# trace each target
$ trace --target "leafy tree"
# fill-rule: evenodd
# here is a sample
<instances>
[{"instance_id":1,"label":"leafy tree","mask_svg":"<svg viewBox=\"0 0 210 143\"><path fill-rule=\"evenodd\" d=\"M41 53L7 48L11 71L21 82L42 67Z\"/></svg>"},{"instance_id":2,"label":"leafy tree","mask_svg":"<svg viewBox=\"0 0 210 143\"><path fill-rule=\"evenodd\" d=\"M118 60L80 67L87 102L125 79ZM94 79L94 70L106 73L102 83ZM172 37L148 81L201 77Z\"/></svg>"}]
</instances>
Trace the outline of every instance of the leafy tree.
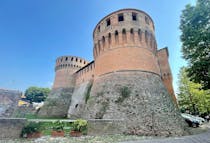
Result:
<instances>
[{"instance_id":1,"label":"leafy tree","mask_svg":"<svg viewBox=\"0 0 210 143\"><path fill-rule=\"evenodd\" d=\"M195 83L191 81L187 75L186 68L182 67L184 68L181 68L179 76L179 90L178 99L178 103L181 109L186 109L190 110L191 113L196 114L201 113L199 114L205 113L209 113L210 109L210 90L203 90L201 84Z\"/></svg>"},{"instance_id":2,"label":"leafy tree","mask_svg":"<svg viewBox=\"0 0 210 143\"><path fill-rule=\"evenodd\" d=\"M30 101L31 103L34 102L41 102L45 100L49 94L50 93L50 89L48 88L33 87L35 86L31 87L29 87L25 92L26 99Z\"/></svg>"},{"instance_id":3,"label":"leafy tree","mask_svg":"<svg viewBox=\"0 0 210 143\"><path fill-rule=\"evenodd\" d=\"M182 47L183 58L187 60L189 65L187 66L189 66L187 70L188 71L188 75L192 81L202 84L203 88L206 89L210 89L210 0L197 0L197 2L195 6L187 5L186 6L184 10L182 12L181 18L180 29L182 33L181 35Z\"/></svg>"}]
</instances>

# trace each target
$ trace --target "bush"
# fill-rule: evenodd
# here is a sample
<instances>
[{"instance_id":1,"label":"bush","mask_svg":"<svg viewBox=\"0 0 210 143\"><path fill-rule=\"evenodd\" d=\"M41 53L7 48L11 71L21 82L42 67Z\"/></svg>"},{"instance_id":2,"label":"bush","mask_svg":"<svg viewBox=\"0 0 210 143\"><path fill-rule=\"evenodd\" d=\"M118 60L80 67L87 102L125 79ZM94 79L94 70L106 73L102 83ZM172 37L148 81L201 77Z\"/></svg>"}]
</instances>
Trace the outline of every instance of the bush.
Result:
<instances>
[{"instance_id":1,"label":"bush","mask_svg":"<svg viewBox=\"0 0 210 143\"><path fill-rule=\"evenodd\" d=\"M125 87L120 88L120 96L116 102L117 103L122 103L125 99L129 97L131 93L131 91L128 87L124 86Z\"/></svg>"},{"instance_id":2,"label":"bush","mask_svg":"<svg viewBox=\"0 0 210 143\"><path fill-rule=\"evenodd\" d=\"M53 123L53 130L56 131L63 131L64 129L64 123L59 121L55 121L57 122Z\"/></svg>"},{"instance_id":3,"label":"bush","mask_svg":"<svg viewBox=\"0 0 210 143\"><path fill-rule=\"evenodd\" d=\"M76 119L78 120L74 121L72 127L73 127L73 131L76 131L83 132L87 130L87 121L82 119Z\"/></svg>"},{"instance_id":4,"label":"bush","mask_svg":"<svg viewBox=\"0 0 210 143\"><path fill-rule=\"evenodd\" d=\"M31 122L29 123L22 129L21 136L24 137L29 134L37 132L40 132L42 129L40 124L39 123Z\"/></svg>"}]
</instances>

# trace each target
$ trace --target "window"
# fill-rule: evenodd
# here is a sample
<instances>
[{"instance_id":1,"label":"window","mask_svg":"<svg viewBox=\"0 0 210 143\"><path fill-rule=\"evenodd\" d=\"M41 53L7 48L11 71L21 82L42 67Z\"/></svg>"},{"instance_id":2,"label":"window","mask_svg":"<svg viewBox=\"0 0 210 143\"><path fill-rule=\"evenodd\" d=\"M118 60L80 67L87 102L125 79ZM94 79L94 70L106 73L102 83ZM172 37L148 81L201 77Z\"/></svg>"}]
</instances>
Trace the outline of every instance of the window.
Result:
<instances>
[{"instance_id":1,"label":"window","mask_svg":"<svg viewBox=\"0 0 210 143\"><path fill-rule=\"evenodd\" d=\"M110 26L111 24L110 18L106 20L107 26Z\"/></svg>"},{"instance_id":2,"label":"window","mask_svg":"<svg viewBox=\"0 0 210 143\"><path fill-rule=\"evenodd\" d=\"M100 24L98 27L98 32L100 32Z\"/></svg>"},{"instance_id":3,"label":"window","mask_svg":"<svg viewBox=\"0 0 210 143\"><path fill-rule=\"evenodd\" d=\"M137 14L136 13L132 13L132 19L133 21L137 21Z\"/></svg>"},{"instance_id":4,"label":"window","mask_svg":"<svg viewBox=\"0 0 210 143\"><path fill-rule=\"evenodd\" d=\"M68 58L67 56L65 60L66 60L67 62Z\"/></svg>"},{"instance_id":5,"label":"window","mask_svg":"<svg viewBox=\"0 0 210 143\"><path fill-rule=\"evenodd\" d=\"M73 61L73 57L72 56L71 61Z\"/></svg>"},{"instance_id":6,"label":"window","mask_svg":"<svg viewBox=\"0 0 210 143\"><path fill-rule=\"evenodd\" d=\"M120 14L119 13L118 18L119 23L120 21L124 21L124 17L123 14Z\"/></svg>"}]
</instances>

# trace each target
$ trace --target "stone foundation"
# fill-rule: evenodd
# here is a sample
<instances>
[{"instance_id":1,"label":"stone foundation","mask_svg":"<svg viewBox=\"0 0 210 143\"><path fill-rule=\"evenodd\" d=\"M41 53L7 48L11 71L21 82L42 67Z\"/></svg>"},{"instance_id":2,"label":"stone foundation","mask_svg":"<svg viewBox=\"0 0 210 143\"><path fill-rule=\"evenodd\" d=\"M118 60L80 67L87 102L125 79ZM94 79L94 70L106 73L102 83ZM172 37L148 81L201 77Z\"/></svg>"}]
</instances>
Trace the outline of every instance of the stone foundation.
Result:
<instances>
[{"instance_id":1,"label":"stone foundation","mask_svg":"<svg viewBox=\"0 0 210 143\"><path fill-rule=\"evenodd\" d=\"M71 102L71 97L73 92L73 88L60 88L58 89L53 89L48 97L45 102L43 107L40 110L38 114L39 116L44 117L67 117L68 110Z\"/></svg>"},{"instance_id":2,"label":"stone foundation","mask_svg":"<svg viewBox=\"0 0 210 143\"><path fill-rule=\"evenodd\" d=\"M82 118L91 119L117 119L124 120L126 123L121 125L126 127L126 134L149 135L172 136L179 136L184 134L185 124L172 98L168 93L159 75L152 73L140 71L117 71L119 72L110 73L102 76L96 79L91 90L90 96L88 102L80 106L80 107L84 114L81 115Z\"/></svg>"},{"instance_id":3,"label":"stone foundation","mask_svg":"<svg viewBox=\"0 0 210 143\"><path fill-rule=\"evenodd\" d=\"M121 126L124 124L123 120L108 120L98 119L100 120L94 119L96 120L88 120L88 133L86 134L95 136L98 135L107 135L120 134L124 133L125 129L124 126Z\"/></svg>"}]
</instances>

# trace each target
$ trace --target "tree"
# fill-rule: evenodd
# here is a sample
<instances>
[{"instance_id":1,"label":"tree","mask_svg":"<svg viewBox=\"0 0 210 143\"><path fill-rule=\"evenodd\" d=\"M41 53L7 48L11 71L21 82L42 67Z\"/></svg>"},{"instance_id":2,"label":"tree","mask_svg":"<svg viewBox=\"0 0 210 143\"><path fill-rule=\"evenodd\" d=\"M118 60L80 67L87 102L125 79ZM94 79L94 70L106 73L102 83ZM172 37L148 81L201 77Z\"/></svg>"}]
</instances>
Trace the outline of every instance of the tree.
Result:
<instances>
[{"instance_id":1,"label":"tree","mask_svg":"<svg viewBox=\"0 0 210 143\"><path fill-rule=\"evenodd\" d=\"M205 113L209 113L210 109L210 90L204 90L202 89L202 85L197 83L192 82L187 75L186 68L182 67L184 68L181 68L179 76L179 90L178 99L178 103L181 109L188 109L192 114L196 114L201 113L199 114Z\"/></svg>"},{"instance_id":2,"label":"tree","mask_svg":"<svg viewBox=\"0 0 210 143\"><path fill-rule=\"evenodd\" d=\"M26 99L30 101L30 103L35 102L41 102L45 100L49 94L50 93L50 89L48 88L33 87L29 87L25 92Z\"/></svg>"},{"instance_id":3,"label":"tree","mask_svg":"<svg viewBox=\"0 0 210 143\"><path fill-rule=\"evenodd\" d=\"M181 33L182 48L183 58L187 60L189 65L187 71L189 76L191 80L197 83L200 83L204 89L210 89L210 0L197 0L197 2L195 6L187 5L186 6L184 10L182 11L180 27Z\"/></svg>"}]
</instances>

